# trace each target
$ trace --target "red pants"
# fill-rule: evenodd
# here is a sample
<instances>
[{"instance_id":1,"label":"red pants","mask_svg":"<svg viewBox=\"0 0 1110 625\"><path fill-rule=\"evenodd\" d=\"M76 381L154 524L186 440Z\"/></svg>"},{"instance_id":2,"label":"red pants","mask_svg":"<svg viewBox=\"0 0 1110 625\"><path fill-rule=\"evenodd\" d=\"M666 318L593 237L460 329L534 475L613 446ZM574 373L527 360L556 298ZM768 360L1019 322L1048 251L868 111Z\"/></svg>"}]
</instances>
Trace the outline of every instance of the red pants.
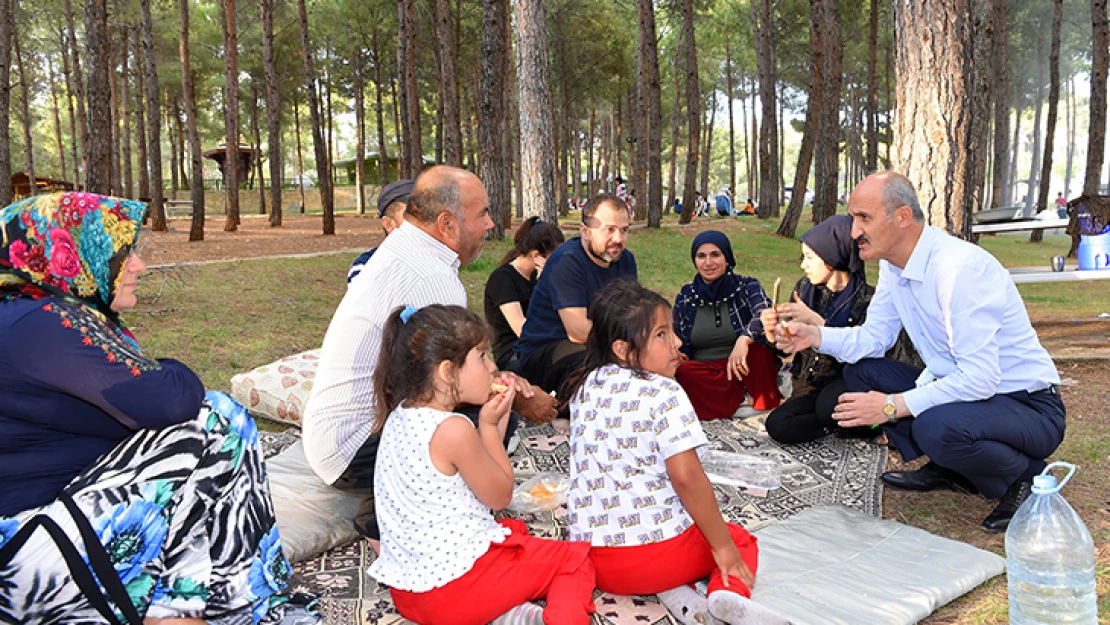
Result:
<instances>
[{"instance_id":1,"label":"red pants","mask_svg":"<svg viewBox=\"0 0 1110 625\"><path fill-rule=\"evenodd\" d=\"M485 625L519 604L541 598L548 599L542 616L547 625L588 625L595 608L591 598L596 583L594 566L589 560L589 543L546 540L531 536L523 522L515 519L504 519L497 522L513 531L502 543L491 544L489 551L477 560L472 569L463 576L441 587L425 592L411 592L395 589L390 590L395 607L402 616L421 625Z\"/></svg>"},{"instance_id":2,"label":"red pants","mask_svg":"<svg viewBox=\"0 0 1110 625\"><path fill-rule=\"evenodd\" d=\"M727 359L708 361L686 361L677 368L676 379L685 390L701 420L708 420L731 417L743 403L746 392L752 395L754 408L758 410L772 410L780 405L782 397L777 385L778 364L772 351L759 344L751 344L747 358L749 373L740 380L729 380L727 373Z\"/></svg>"},{"instance_id":3,"label":"red pants","mask_svg":"<svg viewBox=\"0 0 1110 625\"><path fill-rule=\"evenodd\" d=\"M603 591L621 595L637 595L654 594L709 577L708 593L725 588L720 572L713 558L711 548L696 524L677 537L661 542L638 546L612 547L593 547L589 554L596 568L597 587ZM758 565L757 539L740 526L729 523L728 529L741 557L754 576ZM752 592L738 578L730 577L727 589L750 598Z\"/></svg>"}]
</instances>

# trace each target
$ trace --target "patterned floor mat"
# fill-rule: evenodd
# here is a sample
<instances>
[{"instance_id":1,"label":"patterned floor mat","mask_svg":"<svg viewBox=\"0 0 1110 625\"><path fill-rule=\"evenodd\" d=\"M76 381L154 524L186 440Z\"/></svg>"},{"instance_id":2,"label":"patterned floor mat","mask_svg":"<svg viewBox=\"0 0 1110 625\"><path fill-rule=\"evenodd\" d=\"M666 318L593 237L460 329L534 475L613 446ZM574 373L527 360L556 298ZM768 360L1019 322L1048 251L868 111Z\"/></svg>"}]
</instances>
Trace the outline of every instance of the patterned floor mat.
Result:
<instances>
[{"instance_id":1,"label":"patterned floor mat","mask_svg":"<svg viewBox=\"0 0 1110 625\"><path fill-rule=\"evenodd\" d=\"M729 419L702 423L714 449L779 458L783 466L782 487L769 492L719 485L715 486L724 517L753 531L824 502L842 505L875 516L881 516L881 484L879 477L886 462L886 448L861 441L827 437L819 442L782 447L766 436L761 416L745 419ZM365 573L375 556L364 540L353 544L341 546L295 566L294 587L320 595L325 620L332 625L383 625L409 623L394 611L387 589ZM511 458L519 482L539 472L568 473L569 449L566 436L556 433L549 425L521 430L521 443ZM599 610L594 620L596 625L650 625L675 623L655 597L623 597L598 593L595 601ZM513 515L526 521L534 535L565 539L565 506L551 512ZM279 433L262 433L267 456L278 453L296 439L295 429Z\"/></svg>"}]
</instances>

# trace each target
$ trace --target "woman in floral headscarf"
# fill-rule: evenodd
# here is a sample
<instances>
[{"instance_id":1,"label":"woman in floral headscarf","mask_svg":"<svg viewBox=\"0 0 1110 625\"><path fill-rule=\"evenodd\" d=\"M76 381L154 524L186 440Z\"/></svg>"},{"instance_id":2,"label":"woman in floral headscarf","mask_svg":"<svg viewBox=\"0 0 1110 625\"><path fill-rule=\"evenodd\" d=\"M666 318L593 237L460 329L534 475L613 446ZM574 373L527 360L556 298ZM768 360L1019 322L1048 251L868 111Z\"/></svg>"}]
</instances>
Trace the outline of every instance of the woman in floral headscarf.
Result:
<instances>
[{"instance_id":1,"label":"woman in floral headscarf","mask_svg":"<svg viewBox=\"0 0 1110 625\"><path fill-rule=\"evenodd\" d=\"M136 304L137 277L145 267L134 250L146 205L78 192L29 198L0 211L0 533L0 622L151 622L164 618L179 623L219 622L223 619L279 620L285 609L271 610L287 598L276 594L286 587L291 569L281 550L255 425L243 408L221 392L206 395L198 376L179 361L146 357L118 315Z\"/></svg>"}]
</instances>

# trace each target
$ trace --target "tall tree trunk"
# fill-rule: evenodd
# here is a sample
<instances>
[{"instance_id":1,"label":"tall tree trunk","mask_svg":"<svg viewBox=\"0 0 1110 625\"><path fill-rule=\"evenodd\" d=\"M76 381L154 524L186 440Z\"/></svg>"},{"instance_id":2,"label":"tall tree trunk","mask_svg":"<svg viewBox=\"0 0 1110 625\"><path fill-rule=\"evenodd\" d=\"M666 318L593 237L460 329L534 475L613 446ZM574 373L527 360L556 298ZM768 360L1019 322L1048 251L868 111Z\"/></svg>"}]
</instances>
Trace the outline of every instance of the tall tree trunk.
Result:
<instances>
[{"instance_id":1,"label":"tall tree trunk","mask_svg":"<svg viewBox=\"0 0 1110 625\"><path fill-rule=\"evenodd\" d=\"M37 179L35 169L33 152L32 123L30 108L29 84L30 80L25 69L18 31L13 30L12 37L12 44L17 71L19 77L21 98L20 106L23 135L24 159L24 167L29 183L29 195L38 195ZM7 3L13 0L0 0Z\"/></svg>"},{"instance_id":2,"label":"tall tree trunk","mask_svg":"<svg viewBox=\"0 0 1110 625\"><path fill-rule=\"evenodd\" d=\"M120 138L124 196L134 199L134 180L132 168L132 162L131 141L132 131L130 110L129 65L129 55L130 27L124 25L121 29L120 39L121 67L120 94L119 98L123 128Z\"/></svg>"},{"instance_id":3,"label":"tall tree trunk","mask_svg":"<svg viewBox=\"0 0 1110 625\"><path fill-rule=\"evenodd\" d=\"M377 28L373 27L371 31L373 56L374 60L375 108L378 141L379 163L379 182L382 187L389 182L388 155L385 133L382 96L383 86L381 74L381 67L383 59L378 43Z\"/></svg>"},{"instance_id":4,"label":"tall tree trunk","mask_svg":"<svg viewBox=\"0 0 1110 625\"><path fill-rule=\"evenodd\" d=\"M265 181L262 163L261 134L259 119L260 113L258 86L257 79L252 76L251 85L251 109L252 149L252 160L256 167L255 172L259 194L259 215L266 214L266 204Z\"/></svg>"},{"instance_id":5,"label":"tall tree trunk","mask_svg":"<svg viewBox=\"0 0 1110 625\"><path fill-rule=\"evenodd\" d=\"M298 175L298 185L300 200L300 214L306 213L306 201L304 189L304 171L303 152L301 138L299 107L299 103L297 95L297 91L294 91L294 110L295 134Z\"/></svg>"},{"instance_id":6,"label":"tall tree trunk","mask_svg":"<svg viewBox=\"0 0 1110 625\"><path fill-rule=\"evenodd\" d=\"M134 65L135 85L135 134L134 138L137 151L138 189L138 198L143 201L150 201L150 191L149 166L147 158L146 130L145 121L145 104L144 91L145 87L144 70L139 28L131 28L131 43L135 61ZM72 117L73 110L71 106L70 112Z\"/></svg>"},{"instance_id":7,"label":"tall tree trunk","mask_svg":"<svg viewBox=\"0 0 1110 625\"><path fill-rule=\"evenodd\" d=\"M878 70L877 62L878 18L879 13L878 0L870 0L868 85L867 102L867 151L866 170L875 172L878 168L878 145L879 141L878 122L878 86L877 82Z\"/></svg>"},{"instance_id":8,"label":"tall tree trunk","mask_svg":"<svg viewBox=\"0 0 1110 625\"><path fill-rule=\"evenodd\" d=\"M726 44L726 90L728 117L729 145L729 177L728 186L729 192L733 195L732 200L735 205L736 194L735 186L736 178L735 147L735 135L733 101L733 80L732 69L731 48Z\"/></svg>"},{"instance_id":9,"label":"tall tree trunk","mask_svg":"<svg viewBox=\"0 0 1110 625\"><path fill-rule=\"evenodd\" d=\"M279 87L276 71L274 55L274 0L260 0L260 9L262 26L263 60L264 79L266 92L267 126L267 140L269 156L270 182L270 227L282 226L282 161L281 138L281 105Z\"/></svg>"},{"instance_id":10,"label":"tall tree trunk","mask_svg":"<svg viewBox=\"0 0 1110 625\"><path fill-rule=\"evenodd\" d=\"M669 159L669 174L668 195L666 204L663 208L667 210L673 210L676 196L677 172L677 146L680 139L679 133L682 97L680 66L679 60L680 46L677 46L672 61L673 70L675 102L672 109L671 126L671 143Z\"/></svg>"},{"instance_id":11,"label":"tall tree trunk","mask_svg":"<svg viewBox=\"0 0 1110 625\"><path fill-rule=\"evenodd\" d=\"M555 167L550 157L553 152L553 124L549 92L548 62L545 9L543 0L516 0L514 7L514 28L516 37L517 64L520 74L517 85L519 92L519 118L521 142L521 177L524 216L536 215L554 224L558 218L555 196Z\"/></svg>"},{"instance_id":12,"label":"tall tree trunk","mask_svg":"<svg viewBox=\"0 0 1110 625\"><path fill-rule=\"evenodd\" d=\"M112 186L112 194L120 195L122 186L121 181L120 144L120 133L119 124L120 118L118 88L116 76L115 46L112 40L112 31L110 27L106 34L108 49L108 75L110 99L111 135L112 149L110 159L110 166Z\"/></svg>"},{"instance_id":13,"label":"tall tree trunk","mask_svg":"<svg viewBox=\"0 0 1110 625\"><path fill-rule=\"evenodd\" d=\"M916 185L926 221L966 240L971 234L971 214L980 203L985 170L983 161L987 143L988 101L991 55L989 34L991 6L989 0L937 0L928 4L894 3L896 85L894 169L903 173Z\"/></svg>"},{"instance_id":14,"label":"tall tree trunk","mask_svg":"<svg viewBox=\"0 0 1110 625\"><path fill-rule=\"evenodd\" d=\"M356 156L355 160L356 206L358 214L365 214L367 202L365 186L364 164L366 153L366 146L363 61L362 55L363 45L353 45L351 51L351 66L354 82L353 86L355 99L356 129Z\"/></svg>"},{"instance_id":15,"label":"tall tree trunk","mask_svg":"<svg viewBox=\"0 0 1110 625\"><path fill-rule=\"evenodd\" d=\"M91 193L112 194L111 155L113 150L111 129L113 121L110 106L111 100L109 80L110 39L108 33L107 0L86 0L85 14L88 79L86 93L88 113L89 138L86 148L88 167L86 173L86 190Z\"/></svg>"},{"instance_id":16,"label":"tall tree trunk","mask_svg":"<svg viewBox=\"0 0 1110 625\"><path fill-rule=\"evenodd\" d=\"M682 0L683 47L685 58L685 89L687 113L688 148L685 169L683 197L682 203L683 209L679 222L685 224L692 220L695 207L696 178L699 156L700 122L701 108L697 54L694 30L694 10L692 0Z\"/></svg>"},{"instance_id":17,"label":"tall tree trunk","mask_svg":"<svg viewBox=\"0 0 1110 625\"><path fill-rule=\"evenodd\" d=\"M781 236L794 238L799 220L804 208L805 189L809 176L810 166L813 159L817 121L824 104L822 100L827 95L823 92L825 63L824 59L825 49L822 44L824 0L810 0L810 40L812 81L807 102L807 110L804 129L795 173L793 191L788 205L777 232Z\"/></svg>"},{"instance_id":18,"label":"tall tree trunk","mask_svg":"<svg viewBox=\"0 0 1110 625\"><path fill-rule=\"evenodd\" d=\"M1017 171L1017 157L1021 143L1021 139L1022 135L1021 130L1023 111L1019 101L1018 105L1015 109L1015 117L1012 144L1010 150L1011 156L1006 181L1005 194L1006 200L1004 206L1015 206L1014 193Z\"/></svg>"},{"instance_id":19,"label":"tall tree trunk","mask_svg":"<svg viewBox=\"0 0 1110 625\"><path fill-rule=\"evenodd\" d=\"M707 202L714 196L709 186L709 179L711 160L711 151L713 136L713 131L715 126L716 100L716 91L714 87L709 96L709 118L705 133L704 152L703 160L701 168L701 185L704 196ZM712 211L716 207L711 207Z\"/></svg>"},{"instance_id":20,"label":"tall tree trunk","mask_svg":"<svg viewBox=\"0 0 1110 625\"><path fill-rule=\"evenodd\" d=\"M178 0L180 16L179 45L179 59L182 70L182 89L192 168L192 182L190 189L192 212L189 241L202 241L204 237L205 213L205 200L202 155L198 127L196 102L190 55L189 8L190 0ZM154 184L152 190L160 194L161 184ZM157 126L155 122L151 120L150 126ZM144 32L144 42L149 41ZM155 99L148 93L148 100ZM146 53L149 55L149 46Z\"/></svg>"},{"instance_id":21,"label":"tall tree trunk","mask_svg":"<svg viewBox=\"0 0 1110 625\"><path fill-rule=\"evenodd\" d=\"M235 10L235 0L223 0L223 8L221 24L223 33L225 76L225 133L226 153L223 165L226 190L226 208L224 230L228 232L235 232L240 222L239 213L240 208L239 201L240 158L239 143L239 91L237 49L237 32Z\"/></svg>"},{"instance_id":22,"label":"tall tree trunk","mask_svg":"<svg viewBox=\"0 0 1110 625\"><path fill-rule=\"evenodd\" d=\"M64 144L62 134L62 128L57 89L58 83L52 60L47 55L47 61L51 106L54 124L56 144L56 148L59 160L59 178L64 179L66 175L66 161Z\"/></svg>"},{"instance_id":23,"label":"tall tree trunk","mask_svg":"<svg viewBox=\"0 0 1110 625\"><path fill-rule=\"evenodd\" d=\"M66 102L68 113L70 133L71 161L73 166L72 181L77 189L82 179L80 172L80 151L79 140L80 134L78 127L74 101L76 97L73 85L73 77L70 68L70 52L64 29L58 29L60 49L66 85ZM138 117L141 118L142 109L138 108ZM68 174L63 172L63 179L67 178ZM8 72L7 68L1 71Z\"/></svg>"},{"instance_id":24,"label":"tall tree trunk","mask_svg":"<svg viewBox=\"0 0 1110 625\"><path fill-rule=\"evenodd\" d=\"M176 199L177 189L182 188L179 184L178 167L180 166L179 159L179 153L176 148L177 142L175 135L175 127L174 118L177 112L171 102L169 93L165 93L165 121L167 137L171 147L169 151L170 155L171 189L171 197ZM188 177L184 176L183 169L180 179L187 185Z\"/></svg>"},{"instance_id":25,"label":"tall tree trunk","mask_svg":"<svg viewBox=\"0 0 1110 625\"><path fill-rule=\"evenodd\" d=\"M13 38L14 16L14 8L9 0L0 0L0 128L5 129L0 135L0 181L10 181L12 173L11 168L11 155L9 134L6 129L10 128L10 106L11 84L10 80L11 58L11 43ZM10 182L0 185L0 207L5 207L12 203L12 190Z\"/></svg>"},{"instance_id":26,"label":"tall tree trunk","mask_svg":"<svg viewBox=\"0 0 1110 625\"><path fill-rule=\"evenodd\" d=\"M1067 152L1065 170L1065 181L1064 192L1065 198L1071 198L1071 183L1073 174L1074 156L1076 144L1075 138L1076 122L1075 117L1074 74L1069 77L1066 84L1065 97L1065 115L1067 130Z\"/></svg>"},{"instance_id":27,"label":"tall tree trunk","mask_svg":"<svg viewBox=\"0 0 1110 625\"><path fill-rule=\"evenodd\" d=\"M741 114L741 126L743 133L743 144L745 172L745 180L746 192L742 197L739 193L736 197L753 198L752 187L752 167L750 146L751 142L748 129L747 94L742 90L740 94ZM741 85L746 84L746 77L742 71L740 78Z\"/></svg>"},{"instance_id":28,"label":"tall tree trunk","mask_svg":"<svg viewBox=\"0 0 1110 625\"><path fill-rule=\"evenodd\" d=\"M1107 0L1091 0L1092 38L1092 62L1091 69L1087 160L1084 178L1083 194L1091 195L1100 194L1100 174L1104 161L1106 137L1108 56L1110 58L1110 34L1108 27Z\"/></svg>"},{"instance_id":29,"label":"tall tree trunk","mask_svg":"<svg viewBox=\"0 0 1110 625\"><path fill-rule=\"evenodd\" d=\"M394 145L397 150L398 156L400 178L404 178L408 177L407 173L408 167L408 159L402 139L404 131L404 125L401 120L400 113L402 99L399 95L398 90L398 80L397 76L392 76L389 81L390 87L394 128Z\"/></svg>"},{"instance_id":30,"label":"tall tree trunk","mask_svg":"<svg viewBox=\"0 0 1110 625\"><path fill-rule=\"evenodd\" d=\"M1031 217L1034 210L1034 201L1037 185L1037 175L1040 169L1041 149L1042 143L1041 124L1044 100L1045 67L1046 62L1044 51L1043 42L1039 39L1036 44L1037 54L1037 70L1035 92L1035 107L1034 122L1032 130L1033 143L1031 164L1026 187L1026 195L1022 202L1024 206L1023 213L1026 218Z\"/></svg>"},{"instance_id":31,"label":"tall tree trunk","mask_svg":"<svg viewBox=\"0 0 1110 625\"><path fill-rule=\"evenodd\" d=\"M76 32L71 0L64 0L64 10L67 22L67 37L70 48L70 55L72 59L73 79L75 89L74 93L77 103L78 126L80 134L81 158L80 171L87 176L88 168L87 163L88 139L88 119L86 107L86 96L84 84L84 76L81 68L79 48ZM85 183L80 177L73 181L79 185Z\"/></svg>"},{"instance_id":32,"label":"tall tree trunk","mask_svg":"<svg viewBox=\"0 0 1110 625\"><path fill-rule=\"evenodd\" d=\"M1007 180L1010 164L1011 153L1009 149L1009 97L1008 38L1006 0L993 0L994 26L993 51L993 76L992 95L994 99L994 151L991 196L991 207L995 208L1003 206L1002 201L1005 196L1005 190L1010 184Z\"/></svg>"},{"instance_id":33,"label":"tall tree trunk","mask_svg":"<svg viewBox=\"0 0 1110 625\"><path fill-rule=\"evenodd\" d=\"M643 14L641 36L643 40L646 71L647 103L646 117L647 129L647 190L639 192L638 202L642 205L646 203L648 227L660 227L663 207L662 181L661 142L662 133L661 84L659 69L659 56L654 8L652 0L639 0L638 5Z\"/></svg>"},{"instance_id":34,"label":"tall tree trunk","mask_svg":"<svg viewBox=\"0 0 1110 625\"><path fill-rule=\"evenodd\" d=\"M149 166L150 204L150 213L152 217L152 230L162 232L167 230L166 217L163 202L163 184L160 128L161 128L160 94L153 43L153 20L151 10L151 0L140 0L143 53L145 72L146 105L147 153ZM203 172L196 180L203 194ZM199 146L194 159L200 159ZM183 33L187 38L188 32L186 23ZM198 210L194 202L194 213ZM189 240L194 240L191 232ZM203 199L200 206L203 210ZM183 68L189 67L183 63Z\"/></svg>"},{"instance_id":35,"label":"tall tree trunk","mask_svg":"<svg viewBox=\"0 0 1110 625\"><path fill-rule=\"evenodd\" d=\"M305 0L298 0L302 51L305 74L305 85L308 95L317 173L319 180L318 184L323 212L323 235L335 235L335 220L331 178L329 174L328 150L324 140L320 106L316 89L315 72L313 68L312 49L310 43L306 4Z\"/></svg>"},{"instance_id":36,"label":"tall tree trunk","mask_svg":"<svg viewBox=\"0 0 1110 625\"><path fill-rule=\"evenodd\" d=\"M175 100L173 104L172 116L174 128L173 136L174 142L174 149L177 155L177 162L180 169L179 175L185 186L191 189L189 182L189 178L186 171L186 153L185 148L187 132L183 125L183 114L180 101ZM176 189L173 197L176 197Z\"/></svg>"},{"instance_id":37,"label":"tall tree trunk","mask_svg":"<svg viewBox=\"0 0 1110 625\"><path fill-rule=\"evenodd\" d=\"M752 1L753 23L756 29L756 41L761 103L761 116L759 150L760 189L758 214L760 218L766 218L778 212L781 185L778 164L779 142L778 138L777 119L776 87L777 81L773 40L773 9L771 0Z\"/></svg>"},{"instance_id":38,"label":"tall tree trunk","mask_svg":"<svg viewBox=\"0 0 1110 625\"><path fill-rule=\"evenodd\" d=\"M443 137L444 143L444 160L446 164L458 167L462 165L463 152L460 119L460 108L458 78L458 61L451 3L450 0L435 0L436 17L439 33L438 43L439 47L441 93L440 98L443 103L444 129Z\"/></svg>"},{"instance_id":39,"label":"tall tree trunk","mask_svg":"<svg viewBox=\"0 0 1110 625\"><path fill-rule=\"evenodd\" d=\"M587 166L586 171L586 198L587 200L595 194L596 190L594 168L594 143L595 111L591 107L589 117L586 138L586 162Z\"/></svg>"},{"instance_id":40,"label":"tall tree trunk","mask_svg":"<svg viewBox=\"0 0 1110 625\"><path fill-rule=\"evenodd\" d=\"M749 91L752 96L751 111L751 141L750 145L751 159L751 169L749 177L750 191L750 197L757 200L761 198L760 191L760 183L762 179L761 173L759 156L760 146L760 136L757 124L757 108L756 104L758 91L756 78L752 77Z\"/></svg>"},{"instance_id":41,"label":"tall tree trunk","mask_svg":"<svg viewBox=\"0 0 1110 625\"><path fill-rule=\"evenodd\" d=\"M1040 186L1037 203L1037 211L1049 209L1049 191L1053 159L1054 139L1058 110L1060 78L1059 74L1061 29L1063 9L1063 0L1054 0L1054 14L1051 38L1049 65L1050 72L1049 83L1048 110L1046 122L1045 137ZM1031 234L1030 242L1040 242L1043 238L1043 230L1033 230Z\"/></svg>"},{"instance_id":42,"label":"tall tree trunk","mask_svg":"<svg viewBox=\"0 0 1110 625\"><path fill-rule=\"evenodd\" d=\"M821 91L814 150L814 214L818 223L837 213L837 199L839 154L839 118L841 94L842 54L841 36L837 0L820 0L820 43L823 50ZM801 188L794 187L794 195L805 195L805 183Z\"/></svg>"},{"instance_id":43,"label":"tall tree trunk","mask_svg":"<svg viewBox=\"0 0 1110 625\"><path fill-rule=\"evenodd\" d=\"M415 178L423 168L423 153L421 144L420 106L416 76L415 47L416 28L414 14L414 0L398 0L399 18L399 44L398 65L400 78L402 111L404 127L403 144L407 162L407 177Z\"/></svg>"}]
</instances>

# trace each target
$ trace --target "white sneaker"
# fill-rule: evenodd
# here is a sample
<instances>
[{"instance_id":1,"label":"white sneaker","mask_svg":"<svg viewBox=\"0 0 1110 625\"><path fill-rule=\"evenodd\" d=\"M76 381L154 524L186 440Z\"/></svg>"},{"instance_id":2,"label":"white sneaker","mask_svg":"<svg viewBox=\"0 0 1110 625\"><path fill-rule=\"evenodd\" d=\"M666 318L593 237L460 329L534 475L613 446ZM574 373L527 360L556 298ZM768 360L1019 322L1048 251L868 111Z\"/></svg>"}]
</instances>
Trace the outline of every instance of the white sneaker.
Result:
<instances>
[{"instance_id":1,"label":"white sneaker","mask_svg":"<svg viewBox=\"0 0 1110 625\"><path fill-rule=\"evenodd\" d=\"M755 409L750 405L744 404L739 407L733 415L733 418L748 418L759 414L762 412Z\"/></svg>"}]
</instances>

